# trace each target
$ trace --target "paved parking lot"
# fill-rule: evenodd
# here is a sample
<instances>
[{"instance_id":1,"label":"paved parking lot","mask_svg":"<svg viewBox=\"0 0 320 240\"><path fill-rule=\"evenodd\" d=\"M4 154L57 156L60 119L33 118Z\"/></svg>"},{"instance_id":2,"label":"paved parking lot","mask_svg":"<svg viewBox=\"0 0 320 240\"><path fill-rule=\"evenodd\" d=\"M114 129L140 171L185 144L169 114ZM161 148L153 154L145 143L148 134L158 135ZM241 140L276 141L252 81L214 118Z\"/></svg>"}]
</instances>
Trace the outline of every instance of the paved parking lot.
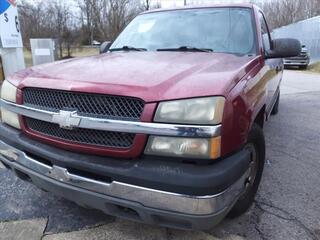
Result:
<instances>
[{"instance_id":1,"label":"paved parking lot","mask_svg":"<svg viewBox=\"0 0 320 240\"><path fill-rule=\"evenodd\" d=\"M254 239L282 239L287 240L320 239L320 210L319 206L320 192L319 182L320 172L320 123L320 75L304 73L299 71L286 71L283 82L281 93L280 113L271 119L266 126L267 160L262 181L255 204L247 214L235 220L224 220L219 226L207 232L192 232L180 231L140 224L122 220L91 210L81 208L70 202L39 190L33 186L18 179L11 173L0 167L0 239L43 239L47 240L76 239L179 239L207 240L222 239L228 240Z\"/></svg>"}]
</instances>

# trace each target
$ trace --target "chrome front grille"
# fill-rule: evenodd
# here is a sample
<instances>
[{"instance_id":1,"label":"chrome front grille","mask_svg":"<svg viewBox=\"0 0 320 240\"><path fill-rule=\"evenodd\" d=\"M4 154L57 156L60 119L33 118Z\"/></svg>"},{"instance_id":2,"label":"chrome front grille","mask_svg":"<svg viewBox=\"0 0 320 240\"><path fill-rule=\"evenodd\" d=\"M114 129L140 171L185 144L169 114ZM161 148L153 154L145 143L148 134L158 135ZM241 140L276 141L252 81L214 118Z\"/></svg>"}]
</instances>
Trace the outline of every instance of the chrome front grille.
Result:
<instances>
[{"instance_id":1,"label":"chrome front grille","mask_svg":"<svg viewBox=\"0 0 320 240\"><path fill-rule=\"evenodd\" d=\"M67 129L60 128L59 125L47 122L26 117L25 122L28 128L34 132L42 134L46 136L51 137L70 142L80 144L99 146L105 147L118 148L130 148L132 145L134 140L135 134L124 133L103 131L99 130L87 129L76 128L71 130Z\"/></svg>"},{"instance_id":2,"label":"chrome front grille","mask_svg":"<svg viewBox=\"0 0 320 240\"><path fill-rule=\"evenodd\" d=\"M56 112L61 110L72 111L76 111L80 115L101 118L134 121L139 121L144 108L144 102L139 99L128 97L104 95L100 94L81 93L65 91L34 88L27 88L23 90L23 101L24 105L40 109Z\"/></svg>"},{"instance_id":3,"label":"chrome front grille","mask_svg":"<svg viewBox=\"0 0 320 240\"><path fill-rule=\"evenodd\" d=\"M79 116L83 116L108 119L132 121L139 121L144 108L144 102L139 99L128 97L113 96L97 94L80 93L56 90L33 88L27 88L23 90L23 105L37 109L46 110L51 112L68 111L76 111ZM91 145L99 147L122 148L129 148L133 145L135 134L89 129L78 128L70 129L65 129L54 123L44 121L28 117L24 117L26 128L34 133L77 144Z\"/></svg>"}]
</instances>

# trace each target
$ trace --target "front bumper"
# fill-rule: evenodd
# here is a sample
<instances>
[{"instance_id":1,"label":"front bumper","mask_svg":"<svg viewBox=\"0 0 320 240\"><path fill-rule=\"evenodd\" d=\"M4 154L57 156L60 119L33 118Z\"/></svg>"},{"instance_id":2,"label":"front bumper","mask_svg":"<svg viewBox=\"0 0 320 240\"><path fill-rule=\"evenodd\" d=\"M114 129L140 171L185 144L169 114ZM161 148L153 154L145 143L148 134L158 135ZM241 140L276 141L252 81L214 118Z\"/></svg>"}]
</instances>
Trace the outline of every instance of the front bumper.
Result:
<instances>
[{"instance_id":1,"label":"front bumper","mask_svg":"<svg viewBox=\"0 0 320 240\"><path fill-rule=\"evenodd\" d=\"M284 65L287 66L305 66L309 65L310 59L306 58L286 58L288 59L284 59Z\"/></svg>"},{"instance_id":2,"label":"front bumper","mask_svg":"<svg viewBox=\"0 0 320 240\"><path fill-rule=\"evenodd\" d=\"M0 129L0 160L7 166L16 172L18 176L31 181L39 187L76 202L81 205L101 210L108 214L127 218L148 223L157 224L162 226L186 229L207 229L215 225L226 215L243 191L249 160L249 154L244 151L237 155L237 161L243 163L237 167L237 175L229 169L228 173L233 180L220 191L212 185L219 192L198 195L185 193L178 186L176 191L170 192L159 188L155 183L154 187L137 184L133 181L119 181L116 177L99 179L82 171L76 172L70 172L68 166L68 159L70 159L66 151L60 150L25 138L16 130L1 124ZM161 177L171 179L170 172L177 171L177 176L183 177L187 182L186 170L180 165L180 169L174 168L169 164L166 166L161 163L163 170L159 175L168 174ZM47 148L52 152L59 151L58 156L63 164L54 161L48 153L46 157L32 154L38 148L40 154ZM155 169L159 163L155 161L149 165L139 165L143 168ZM73 153L74 159L81 162L81 155ZM204 181L211 180L203 172ZM92 156L89 160L94 162L98 159ZM199 176L194 175L195 182L198 182ZM128 166L125 166L126 171L130 171ZM210 167L212 172L217 167ZM217 173L223 169L216 169ZM224 176L220 172L220 177ZM196 187L191 185L191 189Z\"/></svg>"}]
</instances>

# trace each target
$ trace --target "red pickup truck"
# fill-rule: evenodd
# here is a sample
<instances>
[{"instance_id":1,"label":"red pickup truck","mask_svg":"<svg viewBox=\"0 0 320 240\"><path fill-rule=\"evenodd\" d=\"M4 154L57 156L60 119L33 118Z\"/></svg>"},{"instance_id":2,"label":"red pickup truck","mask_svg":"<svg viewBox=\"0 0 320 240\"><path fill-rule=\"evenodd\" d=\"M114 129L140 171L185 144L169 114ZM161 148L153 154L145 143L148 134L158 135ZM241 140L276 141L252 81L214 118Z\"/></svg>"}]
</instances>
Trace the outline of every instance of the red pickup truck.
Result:
<instances>
[{"instance_id":1,"label":"red pickup truck","mask_svg":"<svg viewBox=\"0 0 320 240\"><path fill-rule=\"evenodd\" d=\"M154 11L142 13L133 20L112 44L102 44L101 55L63 61L31 68L21 71L10 77L3 83L1 92L0 159L7 168L12 170L21 178L31 182L40 188L62 196L83 206L101 210L108 214L162 226L185 229L209 229L227 216L235 217L245 212L253 202L262 174L265 157L264 124L271 114L276 114L278 110L283 64L282 58L299 55L301 48L299 41L292 39L272 39L262 11L254 5L242 4L238 5L218 5Z\"/></svg>"}]
</instances>

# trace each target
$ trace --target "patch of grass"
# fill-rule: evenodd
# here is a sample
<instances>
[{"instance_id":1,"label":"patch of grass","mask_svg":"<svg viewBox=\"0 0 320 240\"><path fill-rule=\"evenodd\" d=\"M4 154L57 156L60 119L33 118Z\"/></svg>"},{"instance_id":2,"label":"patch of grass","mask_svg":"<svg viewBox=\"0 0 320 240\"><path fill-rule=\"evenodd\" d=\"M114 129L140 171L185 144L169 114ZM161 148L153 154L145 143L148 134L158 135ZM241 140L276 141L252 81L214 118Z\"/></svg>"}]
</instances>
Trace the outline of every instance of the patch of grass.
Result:
<instances>
[{"instance_id":1,"label":"patch of grass","mask_svg":"<svg viewBox=\"0 0 320 240\"><path fill-rule=\"evenodd\" d=\"M71 55L74 57L83 57L97 55L99 54L99 48L85 47L80 47L82 48L78 48L72 49L72 51ZM67 54L66 51L65 54Z\"/></svg>"},{"instance_id":2,"label":"patch of grass","mask_svg":"<svg viewBox=\"0 0 320 240\"><path fill-rule=\"evenodd\" d=\"M312 72L319 73L320 73L320 62L315 62L317 63L314 63L310 65L309 64L308 70Z\"/></svg>"}]
</instances>

